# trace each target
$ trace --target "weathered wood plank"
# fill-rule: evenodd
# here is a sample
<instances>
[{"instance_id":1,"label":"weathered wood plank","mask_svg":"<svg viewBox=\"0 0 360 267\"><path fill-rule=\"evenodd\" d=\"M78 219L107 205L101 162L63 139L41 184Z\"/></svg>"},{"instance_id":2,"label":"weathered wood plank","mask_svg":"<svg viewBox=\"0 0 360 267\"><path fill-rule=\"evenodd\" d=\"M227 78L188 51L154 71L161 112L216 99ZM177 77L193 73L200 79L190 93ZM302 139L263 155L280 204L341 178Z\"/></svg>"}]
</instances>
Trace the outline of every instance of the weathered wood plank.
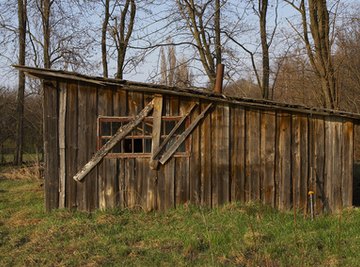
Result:
<instances>
[{"instance_id":1,"label":"weathered wood plank","mask_svg":"<svg viewBox=\"0 0 360 267\"><path fill-rule=\"evenodd\" d=\"M246 181L245 185L246 197L246 201L260 200L260 190L261 186L260 181L260 169L261 165L260 148L261 142L260 135L261 131L260 124L260 112L256 110L247 110L246 113L246 164L245 168L246 170Z\"/></svg>"},{"instance_id":2,"label":"weathered wood plank","mask_svg":"<svg viewBox=\"0 0 360 267\"><path fill-rule=\"evenodd\" d=\"M211 115L212 137L212 179L212 205L216 207L217 206L225 203L230 201L230 163L229 158L230 154L229 147L229 123L230 125L229 106L216 106L214 110Z\"/></svg>"},{"instance_id":3,"label":"weathered wood plank","mask_svg":"<svg viewBox=\"0 0 360 267\"><path fill-rule=\"evenodd\" d=\"M58 99L58 89L54 88L53 84L46 81L43 82L44 92L44 96L43 100L44 106L44 142L45 164L45 169L44 173L45 177L45 207L47 211L51 211L51 210L59 207L59 176L58 169L59 163L58 130L58 119L57 115Z\"/></svg>"},{"instance_id":4,"label":"weathered wood plank","mask_svg":"<svg viewBox=\"0 0 360 267\"><path fill-rule=\"evenodd\" d=\"M178 121L174 127L170 132L159 146L152 155L152 158L156 158L159 154L166 146L173 137L174 134L185 121L189 116L193 110L194 110L197 105L197 103L196 103L192 105L187 113Z\"/></svg>"},{"instance_id":5,"label":"weathered wood plank","mask_svg":"<svg viewBox=\"0 0 360 267\"><path fill-rule=\"evenodd\" d=\"M325 126L323 117L309 117L310 123L310 154L309 182L313 185L315 183L314 191L315 201L315 212L320 213L324 209L324 205L326 205L325 186L324 182L325 148ZM304 206L307 207L308 205Z\"/></svg>"},{"instance_id":6,"label":"weathered wood plank","mask_svg":"<svg viewBox=\"0 0 360 267\"><path fill-rule=\"evenodd\" d=\"M98 196L99 202L98 204L100 209L104 210L108 207L112 207L112 196L115 196L115 188L113 184L114 178L112 175L112 171L113 167L110 159L105 158L99 163L98 168ZM113 90L109 89L98 90L98 116L113 116ZM98 132L102 127L99 125Z\"/></svg>"},{"instance_id":7,"label":"weathered wood plank","mask_svg":"<svg viewBox=\"0 0 360 267\"><path fill-rule=\"evenodd\" d=\"M189 201L193 204L199 204L201 196L201 186L200 167L201 163L200 154L200 133L201 121L196 119L200 116L200 106L194 110L190 116L191 123L189 128L193 126L192 122L198 121L199 123L191 132L191 137L189 137L191 144L191 149L189 171L189 176L190 180L189 187L190 185L189 191L190 195ZM186 133L188 128L183 132ZM192 102L187 104L192 105Z\"/></svg>"},{"instance_id":8,"label":"weathered wood plank","mask_svg":"<svg viewBox=\"0 0 360 267\"><path fill-rule=\"evenodd\" d=\"M166 153L163 154L163 155L159 161L161 164L165 164L168 159L175 153L178 148L198 125L202 119L206 116L206 114L209 110L211 108L212 104L209 104L200 114L200 115L196 117L196 118L189 126L184 132L171 146Z\"/></svg>"},{"instance_id":9,"label":"weathered wood plank","mask_svg":"<svg viewBox=\"0 0 360 267\"><path fill-rule=\"evenodd\" d=\"M91 160L74 176L74 180L80 181L98 164L115 145L135 128L145 117L149 114L153 107L153 103L151 101L134 119L127 124L119 128L117 131L101 149L97 151Z\"/></svg>"},{"instance_id":10,"label":"weathered wood plank","mask_svg":"<svg viewBox=\"0 0 360 267\"><path fill-rule=\"evenodd\" d=\"M293 192L293 208L303 210L305 213L307 210L308 191L315 191L316 184L312 181L309 181L308 173L309 169L309 158L308 149L309 145L308 138L308 121L306 116L294 115L292 119L292 170Z\"/></svg>"},{"instance_id":11,"label":"weathered wood plank","mask_svg":"<svg viewBox=\"0 0 360 267\"><path fill-rule=\"evenodd\" d=\"M277 179L279 192L278 197L278 208L281 210L287 210L291 208L292 183L291 178L291 115L284 113L277 113L277 122L278 140L277 142L278 146L278 150L276 172Z\"/></svg>"},{"instance_id":12,"label":"weathered wood plank","mask_svg":"<svg viewBox=\"0 0 360 267\"><path fill-rule=\"evenodd\" d=\"M343 174L342 172L343 168L342 164L344 155L343 146L343 119L334 119L334 128L335 140L333 140L334 144L334 152L332 162L333 160L332 173L332 179L333 187L332 185L333 199L334 201L332 210L336 212L341 210L342 206L342 184Z\"/></svg>"},{"instance_id":13,"label":"weathered wood plank","mask_svg":"<svg viewBox=\"0 0 360 267\"><path fill-rule=\"evenodd\" d=\"M333 187L333 180L332 182L333 175L332 175L334 159L334 149L333 142L335 135L333 122L329 120L325 120L325 164L324 168L325 170L324 175L324 179L325 207L324 207L326 212L330 212L333 211L333 203L334 203L332 191Z\"/></svg>"},{"instance_id":14,"label":"weathered wood plank","mask_svg":"<svg viewBox=\"0 0 360 267\"><path fill-rule=\"evenodd\" d=\"M88 125L86 124L87 106L87 97L88 91L86 87L78 85L78 131L77 129L78 134L78 142L77 146L78 148L78 153L77 170L84 166L84 165L88 160L87 155L87 151L86 147L87 147L86 135L88 132ZM84 183L77 182L77 208L80 210L86 210L86 184Z\"/></svg>"},{"instance_id":15,"label":"weathered wood plank","mask_svg":"<svg viewBox=\"0 0 360 267\"><path fill-rule=\"evenodd\" d=\"M200 126L200 141L201 165L200 169L201 191L201 204L206 206L211 207L212 199L212 148L211 150L212 144L212 137L211 114L205 118L204 118L203 122ZM201 109L204 110L209 103L201 103Z\"/></svg>"},{"instance_id":16,"label":"weathered wood plank","mask_svg":"<svg viewBox=\"0 0 360 267\"><path fill-rule=\"evenodd\" d=\"M59 88L59 122L58 120L59 126L58 125L59 133L59 141L58 139L59 145L59 208L65 208L66 184L66 128L66 124L67 102L67 83L60 83Z\"/></svg>"},{"instance_id":17,"label":"weathered wood plank","mask_svg":"<svg viewBox=\"0 0 360 267\"><path fill-rule=\"evenodd\" d=\"M263 111L261 114L261 134L260 132L261 140L261 150L260 154L261 160L261 169L260 173L261 179L261 198L263 203L268 205L275 206L275 171L276 135L276 116L275 112L271 112Z\"/></svg>"},{"instance_id":18,"label":"weathered wood plank","mask_svg":"<svg viewBox=\"0 0 360 267\"><path fill-rule=\"evenodd\" d=\"M343 126L343 156L342 169L343 167L342 174L342 186L341 184L342 192L342 201L343 207L348 207L352 206L353 192L353 171L354 149L354 143L353 145L354 137L354 125L352 121L344 121Z\"/></svg>"},{"instance_id":19,"label":"weathered wood plank","mask_svg":"<svg viewBox=\"0 0 360 267\"><path fill-rule=\"evenodd\" d=\"M158 165L158 160L155 159L155 152L159 149L160 143L161 134L162 118L163 101L163 97L160 95L155 95L154 100L153 119L152 140L151 155L152 155L149 162L151 170L152 169L157 169Z\"/></svg>"},{"instance_id":20,"label":"weathered wood plank","mask_svg":"<svg viewBox=\"0 0 360 267\"><path fill-rule=\"evenodd\" d=\"M66 122L66 182L66 207L71 209L76 208L76 197L77 188L76 190L77 183L72 178L76 173L77 169L78 135L78 97L78 89L76 83L69 83L68 86L67 101L68 101L67 105Z\"/></svg>"}]
</instances>

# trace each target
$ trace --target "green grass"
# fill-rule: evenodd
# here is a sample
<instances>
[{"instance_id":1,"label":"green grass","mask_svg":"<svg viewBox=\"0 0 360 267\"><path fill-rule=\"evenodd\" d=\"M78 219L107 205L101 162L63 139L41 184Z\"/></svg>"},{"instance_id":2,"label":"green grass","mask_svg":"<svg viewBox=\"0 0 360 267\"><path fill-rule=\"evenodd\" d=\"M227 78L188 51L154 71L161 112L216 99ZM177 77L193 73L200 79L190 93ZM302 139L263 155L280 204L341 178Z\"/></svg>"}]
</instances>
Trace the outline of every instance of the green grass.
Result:
<instances>
[{"instance_id":1,"label":"green grass","mask_svg":"<svg viewBox=\"0 0 360 267\"><path fill-rule=\"evenodd\" d=\"M120 210L98 211L90 214L63 210L47 213L43 212L43 189L38 180L8 180L0 179L0 266L125 266L306 266L358 266L360 261L358 250L360 246L360 211L356 209L349 209L338 215L316 217L314 221L298 216L295 225L293 214L278 212L270 208L255 204L248 205L232 204L214 210L185 206L164 213L158 212L147 213L140 211Z\"/></svg>"}]
</instances>

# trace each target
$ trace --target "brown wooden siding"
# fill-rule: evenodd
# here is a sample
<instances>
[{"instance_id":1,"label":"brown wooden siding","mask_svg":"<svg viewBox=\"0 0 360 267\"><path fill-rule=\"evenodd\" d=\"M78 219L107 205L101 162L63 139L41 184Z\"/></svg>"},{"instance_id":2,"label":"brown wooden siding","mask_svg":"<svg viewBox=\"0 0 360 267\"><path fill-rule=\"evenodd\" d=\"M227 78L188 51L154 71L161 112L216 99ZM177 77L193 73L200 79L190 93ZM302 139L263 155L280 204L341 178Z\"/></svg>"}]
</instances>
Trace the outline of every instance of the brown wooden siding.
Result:
<instances>
[{"instance_id":1,"label":"brown wooden siding","mask_svg":"<svg viewBox=\"0 0 360 267\"><path fill-rule=\"evenodd\" d=\"M103 87L72 81L66 82L46 83L44 96L45 124L46 181L45 185L47 210L59 207L60 184L59 175L60 159L59 136L59 107L63 98L59 98L59 88L66 88L65 140L65 207L89 211L98 208L102 209L116 207L166 210L186 203L191 203L215 207L231 201L258 201L285 210L295 208L305 213L308 211L308 191L315 191L315 207L317 212L324 210L333 211L352 204L353 128L353 122L345 118L266 110L225 103L215 103L214 107L190 135L189 145L190 153L188 157L173 157L163 165L159 164L158 170L151 170L148 157L122 158L106 158L81 182L76 182L71 178L92 156L96 151L97 143L97 116L135 116L154 96L148 93L126 91L115 87ZM177 96L163 95L163 115L171 116L184 115L193 103L200 104L191 115L192 122L210 102L204 99Z\"/></svg>"}]
</instances>

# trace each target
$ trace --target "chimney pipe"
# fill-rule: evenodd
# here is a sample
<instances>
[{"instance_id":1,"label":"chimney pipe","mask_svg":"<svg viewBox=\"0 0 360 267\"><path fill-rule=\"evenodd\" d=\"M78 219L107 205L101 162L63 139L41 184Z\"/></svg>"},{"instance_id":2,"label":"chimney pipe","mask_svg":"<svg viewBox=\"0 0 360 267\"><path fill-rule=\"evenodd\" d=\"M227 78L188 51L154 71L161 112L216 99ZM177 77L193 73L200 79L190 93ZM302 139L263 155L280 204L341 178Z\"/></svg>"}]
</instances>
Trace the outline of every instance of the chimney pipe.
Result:
<instances>
[{"instance_id":1,"label":"chimney pipe","mask_svg":"<svg viewBox=\"0 0 360 267\"><path fill-rule=\"evenodd\" d=\"M224 64L218 64L217 66L216 73L216 77L214 91L216 93L222 94L223 79L224 71Z\"/></svg>"}]
</instances>

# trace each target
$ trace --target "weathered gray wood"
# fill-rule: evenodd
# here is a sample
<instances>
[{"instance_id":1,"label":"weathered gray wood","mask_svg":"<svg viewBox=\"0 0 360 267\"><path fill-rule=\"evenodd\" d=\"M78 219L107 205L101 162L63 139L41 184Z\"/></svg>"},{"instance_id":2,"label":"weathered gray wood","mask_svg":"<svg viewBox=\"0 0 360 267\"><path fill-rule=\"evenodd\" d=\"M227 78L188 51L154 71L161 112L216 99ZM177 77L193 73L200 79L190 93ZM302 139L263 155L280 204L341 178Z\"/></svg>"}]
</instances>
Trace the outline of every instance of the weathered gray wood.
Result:
<instances>
[{"instance_id":1,"label":"weathered gray wood","mask_svg":"<svg viewBox=\"0 0 360 267\"><path fill-rule=\"evenodd\" d=\"M59 162L58 133L58 123L57 110L58 102L57 91L58 89L53 87L52 84L45 81L43 84L44 90L44 95L43 99L44 107L44 142L45 164L44 177L45 175L45 207L47 211L51 211L51 210L59 207L59 179L58 166Z\"/></svg>"},{"instance_id":2,"label":"weathered gray wood","mask_svg":"<svg viewBox=\"0 0 360 267\"><path fill-rule=\"evenodd\" d=\"M171 131L160 145L155 151L156 152L152 153L152 158L155 159L173 137L173 136L178 129L184 122L186 120L197 105L197 103L196 103L192 105L187 113L179 120Z\"/></svg>"},{"instance_id":3,"label":"weathered gray wood","mask_svg":"<svg viewBox=\"0 0 360 267\"><path fill-rule=\"evenodd\" d=\"M159 161L161 164L165 164L170 157L175 153L178 148L185 140L190 134L194 129L206 115L206 114L209 110L211 108L212 104L209 104L200 114L190 125L184 132L172 145L167 152L163 154L163 155Z\"/></svg>"},{"instance_id":4,"label":"weathered gray wood","mask_svg":"<svg viewBox=\"0 0 360 267\"><path fill-rule=\"evenodd\" d=\"M200 136L201 166L200 181L201 179L201 204L206 206L211 207L212 199L212 148L211 150L212 144L212 137L211 114L205 118L204 118L203 122L200 127ZM201 103L201 110L205 109L208 103Z\"/></svg>"},{"instance_id":5,"label":"weathered gray wood","mask_svg":"<svg viewBox=\"0 0 360 267\"><path fill-rule=\"evenodd\" d=\"M341 186L342 190L342 203L343 207L348 207L352 206L353 192L353 170L354 150L354 146L353 142L354 138L354 126L352 121L344 121L343 126L343 156L342 169L343 167L342 174L342 182Z\"/></svg>"},{"instance_id":6,"label":"weathered gray wood","mask_svg":"<svg viewBox=\"0 0 360 267\"><path fill-rule=\"evenodd\" d=\"M229 140L230 136L229 131L230 120L229 107L225 105L218 105L212 114L216 121L215 127L213 130L213 160L212 164L214 168L213 170L214 178L218 180L218 191L217 204L220 205L224 204L230 201L230 148L229 150L230 145Z\"/></svg>"},{"instance_id":7,"label":"weathered gray wood","mask_svg":"<svg viewBox=\"0 0 360 267\"><path fill-rule=\"evenodd\" d=\"M260 132L261 139L261 150L260 154L261 160L261 169L260 173L261 179L261 198L263 203L268 205L275 206L275 189L275 160L276 146L275 148L276 140L276 114L273 112L261 112L261 134Z\"/></svg>"},{"instance_id":8,"label":"weathered gray wood","mask_svg":"<svg viewBox=\"0 0 360 267\"><path fill-rule=\"evenodd\" d=\"M310 140L310 165L309 169L310 181L313 185L315 182L315 189L314 191L315 203L314 202L316 214L322 212L326 203L324 179L325 149L325 132L324 117L310 117L310 135L309 133Z\"/></svg>"},{"instance_id":9,"label":"weathered gray wood","mask_svg":"<svg viewBox=\"0 0 360 267\"><path fill-rule=\"evenodd\" d=\"M155 170L158 166L158 162L155 158L155 154L156 150L158 150L160 145L161 131L162 119L163 99L161 95L155 95L154 100L153 122L152 139L151 155L152 155L149 162L150 166L150 168Z\"/></svg>"},{"instance_id":10,"label":"weathered gray wood","mask_svg":"<svg viewBox=\"0 0 360 267\"><path fill-rule=\"evenodd\" d=\"M200 159L200 124L199 126L194 128L194 129L189 137L189 141L191 142L191 148L189 170L189 179L190 177L189 186L189 201L193 204L200 204L201 190L200 164L201 166ZM193 123L200 114L200 105L199 108L193 111L191 115L190 114L190 119ZM192 103L188 103L189 107Z\"/></svg>"},{"instance_id":11,"label":"weathered gray wood","mask_svg":"<svg viewBox=\"0 0 360 267\"><path fill-rule=\"evenodd\" d=\"M261 188L260 179L260 166L261 168L260 147L261 142L260 135L261 131L260 124L260 112L255 110L247 110L246 115L246 167L245 165L246 173L246 182L245 186L246 194L246 200L249 201L255 200L260 201L260 186Z\"/></svg>"},{"instance_id":12,"label":"weathered gray wood","mask_svg":"<svg viewBox=\"0 0 360 267\"><path fill-rule=\"evenodd\" d=\"M66 130L66 126L67 92L67 83L60 83L59 90L59 125L58 130L59 128L59 141L58 139L59 145L59 208L65 208L66 184L66 141L65 136Z\"/></svg>"},{"instance_id":13,"label":"weathered gray wood","mask_svg":"<svg viewBox=\"0 0 360 267\"><path fill-rule=\"evenodd\" d=\"M334 147L333 154L332 162L333 162L331 179L332 183L332 187L333 201L332 210L336 212L342 210L342 184L343 174L342 172L343 168L342 164L344 155L343 146L343 123L342 119L335 119L332 124L334 127L333 131L334 135L333 146Z\"/></svg>"},{"instance_id":14,"label":"weathered gray wood","mask_svg":"<svg viewBox=\"0 0 360 267\"><path fill-rule=\"evenodd\" d=\"M315 192L316 188L315 180L313 181L309 180L308 174L309 170L309 155L308 150L309 146L308 137L308 121L306 116L294 115L292 119L292 170L293 192L293 208L299 209L305 212L307 211L308 193L310 190Z\"/></svg>"},{"instance_id":15,"label":"weathered gray wood","mask_svg":"<svg viewBox=\"0 0 360 267\"><path fill-rule=\"evenodd\" d=\"M99 208L103 210L111 206L110 202L112 202L111 195L115 196L113 184L114 177L112 177L112 171L113 167L109 159L105 159L100 162L98 166L98 175L97 180L98 186L98 190ZM113 93L111 89L99 90L98 95L98 116L113 116ZM101 125L98 125L98 132L99 130L98 136L100 133Z\"/></svg>"},{"instance_id":16,"label":"weathered gray wood","mask_svg":"<svg viewBox=\"0 0 360 267\"><path fill-rule=\"evenodd\" d=\"M279 192L278 197L278 208L281 210L287 210L291 208L291 191L292 186L291 175L291 115L284 113L278 113L277 115L278 123L277 121L278 141L277 140L278 148L278 154L277 159L276 173L278 184L278 188Z\"/></svg>"},{"instance_id":17,"label":"weathered gray wood","mask_svg":"<svg viewBox=\"0 0 360 267\"><path fill-rule=\"evenodd\" d=\"M68 91L67 95L68 99L66 117L66 139L65 137L66 145L66 198L65 196L66 203L66 207L72 209L77 207L76 201L77 183L71 178L76 174L77 168L77 158L78 146L77 148L78 140L78 107L77 109L78 102L78 93L77 84L69 83L68 86Z\"/></svg>"},{"instance_id":18,"label":"weathered gray wood","mask_svg":"<svg viewBox=\"0 0 360 267\"><path fill-rule=\"evenodd\" d=\"M74 180L81 181L106 155L117 143L127 135L149 114L153 107L153 102L150 102L136 117L127 124L119 128L113 137L111 137L107 143L99 150L96 153L88 163L73 177Z\"/></svg>"}]
</instances>

